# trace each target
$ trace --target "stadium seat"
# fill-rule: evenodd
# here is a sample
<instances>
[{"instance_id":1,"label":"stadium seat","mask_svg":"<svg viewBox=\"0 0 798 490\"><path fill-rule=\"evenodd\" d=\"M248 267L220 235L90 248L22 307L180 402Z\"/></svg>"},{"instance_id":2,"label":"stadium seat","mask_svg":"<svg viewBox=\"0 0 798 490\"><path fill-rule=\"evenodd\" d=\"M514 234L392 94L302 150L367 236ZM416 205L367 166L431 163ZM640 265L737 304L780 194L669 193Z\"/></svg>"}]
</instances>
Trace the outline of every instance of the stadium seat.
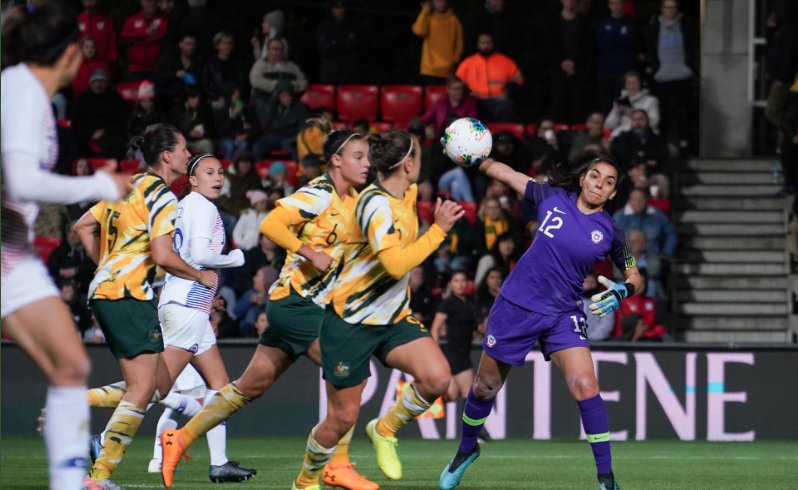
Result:
<instances>
[{"instance_id":1,"label":"stadium seat","mask_svg":"<svg viewBox=\"0 0 798 490\"><path fill-rule=\"evenodd\" d=\"M372 127L379 133L382 133L389 130L393 129L393 125L391 123L387 122L373 122L369 124Z\"/></svg>"},{"instance_id":2,"label":"stadium seat","mask_svg":"<svg viewBox=\"0 0 798 490\"><path fill-rule=\"evenodd\" d=\"M381 88L380 107L383 121L392 122L407 122L414 118L421 117L423 98L423 91L421 86L411 85L386 85Z\"/></svg>"},{"instance_id":3,"label":"stadium seat","mask_svg":"<svg viewBox=\"0 0 798 490\"><path fill-rule=\"evenodd\" d=\"M232 160L226 159L221 159L220 162L223 168L226 170L232 165Z\"/></svg>"},{"instance_id":4,"label":"stadium seat","mask_svg":"<svg viewBox=\"0 0 798 490\"><path fill-rule=\"evenodd\" d=\"M467 285L465 293L468 296L473 296L475 292L475 285L473 280L468 280Z\"/></svg>"},{"instance_id":5,"label":"stadium seat","mask_svg":"<svg viewBox=\"0 0 798 490\"><path fill-rule=\"evenodd\" d=\"M90 158L86 160L92 168L92 169L97 170L105 167L108 165L113 164L118 170L118 162L114 159L94 158Z\"/></svg>"},{"instance_id":6,"label":"stadium seat","mask_svg":"<svg viewBox=\"0 0 798 490\"><path fill-rule=\"evenodd\" d=\"M141 82L121 82L117 84L117 93L127 102L129 107L135 107L138 100L138 93L139 87Z\"/></svg>"},{"instance_id":7,"label":"stadium seat","mask_svg":"<svg viewBox=\"0 0 798 490\"><path fill-rule=\"evenodd\" d=\"M587 129L587 125L585 124L579 124L575 125L570 126L570 130L575 132L579 132L583 131Z\"/></svg>"},{"instance_id":8,"label":"stadium seat","mask_svg":"<svg viewBox=\"0 0 798 490\"><path fill-rule=\"evenodd\" d=\"M58 120L57 121L57 125L62 128L64 129L71 130L72 125L71 120L67 119L60 119Z\"/></svg>"},{"instance_id":9,"label":"stadium seat","mask_svg":"<svg viewBox=\"0 0 798 490\"><path fill-rule=\"evenodd\" d=\"M256 172L261 179L269 179L269 170L272 164L279 161L285 165L287 172L286 179L291 186L296 186L298 175L298 166L297 162L280 159L274 159L270 160L262 160L256 163Z\"/></svg>"},{"instance_id":10,"label":"stadium seat","mask_svg":"<svg viewBox=\"0 0 798 490\"><path fill-rule=\"evenodd\" d=\"M555 133L558 133L562 131L566 131L570 129L570 126L566 124L556 124L555 123L554 128Z\"/></svg>"},{"instance_id":11,"label":"stadium seat","mask_svg":"<svg viewBox=\"0 0 798 490\"><path fill-rule=\"evenodd\" d=\"M35 237L33 243L33 252L46 264L51 253L62 244L60 239L49 237Z\"/></svg>"},{"instance_id":12,"label":"stadium seat","mask_svg":"<svg viewBox=\"0 0 798 490\"><path fill-rule=\"evenodd\" d=\"M440 85L436 86L429 86L425 88L424 106L424 110L426 111L439 100L440 100L448 96L445 85Z\"/></svg>"},{"instance_id":13,"label":"stadium seat","mask_svg":"<svg viewBox=\"0 0 798 490\"><path fill-rule=\"evenodd\" d=\"M603 128L603 133L604 139L608 139L610 138L612 133L610 129L606 128Z\"/></svg>"},{"instance_id":14,"label":"stadium seat","mask_svg":"<svg viewBox=\"0 0 798 490\"><path fill-rule=\"evenodd\" d=\"M428 223L433 223L433 219L432 203L428 201L423 201L419 200L417 203L417 213L420 218Z\"/></svg>"},{"instance_id":15,"label":"stadium seat","mask_svg":"<svg viewBox=\"0 0 798 490\"><path fill-rule=\"evenodd\" d=\"M526 133L528 137L532 137L536 136L537 132L537 125L535 124L530 124L526 126Z\"/></svg>"},{"instance_id":16,"label":"stadium seat","mask_svg":"<svg viewBox=\"0 0 798 490\"><path fill-rule=\"evenodd\" d=\"M477 218L478 207L476 203L463 201L456 202L462 207L465 213L463 217L467 218L470 224L473 225Z\"/></svg>"},{"instance_id":17,"label":"stadium seat","mask_svg":"<svg viewBox=\"0 0 798 490\"><path fill-rule=\"evenodd\" d=\"M312 111L320 107L327 107L334 111L335 109L335 85L317 84L310 84L307 89L300 99L301 101L309 106Z\"/></svg>"},{"instance_id":18,"label":"stadium seat","mask_svg":"<svg viewBox=\"0 0 798 490\"><path fill-rule=\"evenodd\" d=\"M269 159L276 160L290 159L290 155L288 151L280 149L273 151L269 153Z\"/></svg>"},{"instance_id":19,"label":"stadium seat","mask_svg":"<svg viewBox=\"0 0 798 490\"><path fill-rule=\"evenodd\" d=\"M525 137L524 128L522 124L508 123L488 123L487 126L493 135L497 134L504 131L508 131L510 132L521 141L524 141Z\"/></svg>"},{"instance_id":20,"label":"stadium seat","mask_svg":"<svg viewBox=\"0 0 798 490\"><path fill-rule=\"evenodd\" d=\"M399 130L406 131L409 125L409 121L398 121L393 124L393 129Z\"/></svg>"},{"instance_id":21,"label":"stadium seat","mask_svg":"<svg viewBox=\"0 0 798 490\"><path fill-rule=\"evenodd\" d=\"M141 161L137 159L126 159L119 162L120 171L123 173L136 173L141 165Z\"/></svg>"},{"instance_id":22,"label":"stadium seat","mask_svg":"<svg viewBox=\"0 0 798 490\"><path fill-rule=\"evenodd\" d=\"M375 85L340 85L337 90L336 103L339 120L350 123L359 119L364 118L370 121L376 120L378 111L379 101L379 88Z\"/></svg>"},{"instance_id":23,"label":"stadium seat","mask_svg":"<svg viewBox=\"0 0 798 490\"><path fill-rule=\"evenodd\" d=\"M333 129L337 130L348 129L349 126L348 123L340 121L333 121L332 124Z\"/></svg>"}]
</instances>

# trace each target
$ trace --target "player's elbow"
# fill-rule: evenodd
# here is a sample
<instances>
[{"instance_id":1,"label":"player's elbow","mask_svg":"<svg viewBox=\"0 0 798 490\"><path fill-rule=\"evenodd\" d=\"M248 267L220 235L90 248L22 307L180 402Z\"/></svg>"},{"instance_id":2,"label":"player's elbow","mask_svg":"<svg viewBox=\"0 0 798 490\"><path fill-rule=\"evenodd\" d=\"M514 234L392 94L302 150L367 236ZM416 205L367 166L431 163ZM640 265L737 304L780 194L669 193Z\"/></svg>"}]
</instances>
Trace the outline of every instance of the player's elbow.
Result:
<instances>
[{"instance_id":1,"label":"player's elbow","mask_svg":"<svg viewBox=\"0 0 798 490\"><path fill-rule=\"evenodd\" d=\"M151 256L156 265L163 267L169 265L170 260L170 252L172 251L163 247L157 247L153 246Z\"/></svg>"}]
</instances>

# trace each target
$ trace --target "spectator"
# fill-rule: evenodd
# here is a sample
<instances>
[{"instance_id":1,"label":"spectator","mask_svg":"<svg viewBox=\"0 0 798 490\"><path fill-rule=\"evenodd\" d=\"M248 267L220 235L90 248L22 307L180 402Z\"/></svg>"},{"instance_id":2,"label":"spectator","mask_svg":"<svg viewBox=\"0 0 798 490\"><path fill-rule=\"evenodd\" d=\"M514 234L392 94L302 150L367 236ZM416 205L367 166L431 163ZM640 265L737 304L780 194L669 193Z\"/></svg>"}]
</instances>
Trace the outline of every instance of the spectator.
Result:
<instances>
[{"instance_id":1,"label":"spectator","mask_svg":"<svg viewBox=\"0 0 798 490\"><path fill-rule=\"evenodd\" d=\"M82 335L84 342L87 342L97 344L103 343L105 339L104 335L96 319L92 313L91 318L92 324L90 328Z\"/></svg>"},{"instance_id":2,"label":"spectator","mask_svg":"<svg viewBox=\"0 0 798 490\"><path fill-rule=\"evenodd\" d=\"M448 115L454 114L460 118L477 118L477 113L476 100L468 94L466 85L457 76L452 76L447 79L446 83L447 97L436 101L421 118L426 129L426 137L432 139L440 136L445 129L444 123Z\"/></svg>"},{"instance_id":3,"label":"spectator","mask_svg":"<svg viewBox=\"0 0 798 490\"><path fill-rule=\"evenodd\" d=\"M794 0L777 0L772 3L769 16L767 20L767 38L766 73L771 84L769 89L765 111L765 118L772 124L778 127L781 122L781 116L789 95L789 87L793 80L798 69L798 27L796 23L796 6Z\"/></svg>"},{"instance_id":4,"label":"spectator","mask_svg":"<svg viewBox=\"0 0 798 490\"><path fill-rule=\"evenodd\" d=\"M269 192L279 191L282 197L288 196L295 191L287 179L287 173L288 171L286 165L279 161L275 161L269 168Z\"/></svg>"},{"instance_id":5,"label":"spectator","mask_svg":"<svg viewBox=\"0 0 798 490\"><path fill-rule=\"evenodd\" d=\"M673 225L663 212L653 207L648 205L648 194L642 189L633 189L630 194L629 200L626 206L615 213L613 217L627 235L634 231L641 231L645 234L648 244L648 250L665 258L673 258L678 242L678 235Z\"/></svg>"},{"instance_id":6,"label":"spectator","mask_svg":"<svg viewBox=\"0 0 798 490\"><path fill-rule=\"evenodd\" d=\"M240 99L240 92L238 87L233 84L226 84L223 89L223 96L224 104L213 108L213 113L216 135L219 140L218 147L224 154L224 159L231 159L236 150L247 147L248 128L249 126L245 114L245 105Z\"/></svg>"},{"instance_id":7,"label":"spectator","mask_svg":"<svg viewBox=\"0 0 798 490\"><path fill-rule=\"evenodd\" d=\"M76 97L89 89L89 80L92 72L98 68L102 69L109 73L109 68L106 62L100 59L96 56L97 50L97 45L95 39L89 36L82 38L81 45L83 58L77 74L72 82L72 88L73 96Z\"/></svg>"},{"instance_id":8,"label":"spectator","mask_svg":"<svg viewBox=\"0 0 798 490\"><path fill-rule=\"evenodd\" d=\"M623 132L612 141L611 151L616 157L623 168L627 168L632 159L644 160L651 169L653 174L668 159L669 155L667 146L663 138L656 134L649 125L649 117L644 109L634 109L631 115L631 126L628 130Z\"/></svg>"},{"instance_id":9,"label":"spectator","mask_svg":"<svg viewBox=\"0 0 798 490\"><path fill-rule=\"evenodd\" d=\"M549 30L546 37L546 50L549 56L551 79L551 114L556 122L572 124L583 120L585 112L585 95L587 80L592 61L593 37L589 21L575 13L578 0L561 0L562 10L548 24Z\"/></svg>"},{"instance_id":10,"label":"spectator","mask_svg":"<svg viewBox=\"0 0 798 490\"><path fill-rule=\"evenodd\" d=\"M272 39L268 45L268 53L266 59L259 59L253 65L249 74L249 79L252 86L252 103L260 111L275 93L279 83L284 82L291 86L293 93L300 93L306 90L308 84L304 73L298 65L285 59L283 45L281 39Z\"/></svg>"},{"instance_id":11,"label":"spectator","mask_svg":"<svg viewBox=\"0 0 798 490\"><path fill-rule=\"evenodd\" d=\"M594 112L589 115L586 121L587 128L577 133L572 142L568 155L569 162L573 162L587 151L600 152L608 152L610 146L609 139L604 136L604 116L599 112Z\"/></svg>"},{"instance_id":12,"label":"spectator","mask_svg":"<svg viewBox=\"0 0 798 490\"><path fill-rule=\"evenodd\" d=\"M632 253L635 258L638 269L646 271L646 287L645 296L656 299L660 299L664 298L664 292L661 285L662 265L661 260L655 253L648 251L646 235L640 231L633 231L627 236L631 249ZM622 274L616 268L615 273L615 279L622 278Z\"/></svg>"},{"instance_id":13,"label":"spectator","mask_svg":"<svg viewBox=\"0 0 798 490\"><path fill-rule=\"evenodd\" d=\"M253 146L253 153L256 160L261 160L273 151L281 149L290 153L293 160L297 161L297 150L296 143L300 128L308 118L310 112L308 106L295 97L292 84L286 80L281 80L277 85L271 98L258 112L259 121L261 125L266 127L266 131ZM278 41L272 41L273 45Z\"/></svg>"},{"instance_id":14,"label":"spectator","mask_svg":"<svg viewBox=\"0 0 798 490\"><path fill-rule=\"evenodd\" d=\"M359 39L356 24L347 16L346 5L343 0L332 0L328 2L327 17L317 26L315 35L317 48L321 56L319 77L320 83L333 84L350 84L358 82L358 58L357 54Z\"/></svg>"},{"instance_id":15,"label":"spectator","mask_svg":"<svg viewBox=\"0 0 798 490\"><path fill-rule=\"evenodd\" d=\"M306 156L311 156L316 157L321 163L323 160L323 151L322 147L323 141L326 135L319 127L317 122L310 121L305 123L304 127L299 133L297 137L297 155L299 160L304 164ZM327 121L332 122L333 118L333 114L332 110L326 107L320 107L314 110L317 116Z\"/></svg>"},{"instance_id":16,"label":"spectator","mask_svg":"<svg viewBox=\"0 0 798 490\"><path fill-rule=\"evenodd\" d=\"M554 121L550 118L544 117L537 123L537 130L535 134L527 138L525 145L530 159L532 163L529 175L540 179L545 173L540 172L543 164L550 161L557 162L561 161L564 148L559 139L559 135L555 132L554 125Z\"/></svg>"},{"instance_id":17,"label":"spectator","mask_svg":"<svg viewBox=\"0 0 798 490\"><path fill-rule=\"evenodd\" d=\"M266 59L268 52L268 44L273 38L282 41L284 58L288 59L289 50L287 41L283 35L284 27L284 13L280 10L275 10L264 15L260 31L250 40L253 48L253 55L255 60Z\"/></svg>"},{"instance_id":18,"label":"spectator","mask_svg":"<svg viewBox=\"0 0 798 490\"><path fill-rule=\"evenodd\" d=\"M173 125L179 129L186 140L186 148L202 153L214 153L213 143L210 139L213 133L213 118L209 107L202 103L200 90L195 86L189 85L184 88L183 103L174 106L170 112L169 117Z\"/></svg>"},{"instance_id":19,"label":"spectator","mask_svg":"<svg viewBox=\"0 0 798 490\"><path fill-rule=\"evenodd\" d=\"M616 323L614 334L619 340L634 341L661 341L669 338L667 332L663 326L656 323L657 315L656 301L647 295L645 290L648 283L646 272L643 268L640 272L642 278L643 290L639 293L625 299L615 313Z\"/></svg>"},{"instance_id":20,"label":"spectator","mask_svg":"<svg viewBox=\"0 0 798 490\"><path fill-rule=\"evenodd\" d=\"M79 332L81 336L92 327L92 315L81 296L87 294L79 291L75 283L69 280L64 280L60 282L61 299L67 304L74 319Z\"/></svg>"},{"instance_id":21,"label":"spectator","mask_svg":"<svg viewBox=\"0 0 798 490\"><path fill-rule=\"evenodd\" d=\"M427 0L422 3L422 8L412 28L414 34L424 39L422 46L422 55L420 69L422 80L425 86L444 84L454 73L457 64L461 57L463 49L463 36L461 23L449 7L448 0Z\"/></svg>"},{"instance_id":22,"label":"spectator","mask_svg":"<svg viewBox=\"0 0 798 490\"><path fill-rule=\"evenodd\" d=\"M469 46L476 46L478 35L485 33L490 34L493 38L496 51L511 57L516 57L519 53L519 47L524 44L519 33L522 28L518 23L512 12L507 12L505 0L488 0L484 2L486 13L479 12L476 16L476 25L470 29Z\"/></svg>"},{"instance_id":23,"label":"spectator","mask_svg":"<svg viewBox=\"0 0 798 490\"><path fill-rule=\"evenodd\" d=\"M258 315L254 327L254 333L253 331L254 336L259 338L265 331L269 325L267 316L265 311L261 311Z\"/></svg>"},{"instance_id":24,"label":"spectator","mask_svg":"<svg viewBox=\"0 0 798 490\"><path fill-rule=\"evenodd\" d=\"M602 317L591 314L589 307L593 302L592 297L602 291L602 288L598 282L598 274L593 270L589 270L583 282L582 305L585 316L589 319L587 331L587 336L589 341L601 341L606 340L613 335L615 327L615 312L611 312Z\"/></svg>"},{"instance_id":25,"label":"spectator","mask_svg":"<svg viewBox=\"0 0 798 490\"><path fill-rule=\"evenodd\" d=\"M232 230L238 217L249 207L250 203L246 195L249 190L265 190L262 181L255 171L254 159L248 149L238 149L233 156L233 164L228 170L222 190L216 204L223 218L228 217L224 228Z\"/></svg>"},{"instance_id":26,"label":"spectator","mask_svg":"<svg viewBox=\"0 0 798 490\"><path fill-rule=\"evenodd\" d=\"M265 306L268 300L268 291L272 284L278 277L273 268L267 267L261 267L256 269L256 273L252 277L252 286L238 300L234 308L235 315L239 320L239 330L245 336L251 333L250 330L254 327L259 314L264 312Z\"/></svg>"},{"instance_id":27,"label":"spectator","mask_svg":"<svg viewBox=\"0 0 798 490\"><path fill-rule=\"evenodd\" d=\"M298 176L297 188L303 187L316 178L322 175L321 164L320 160L314 155L306 155L302 162L302 175Z\"/></svg>"},{"instance_id":28,"label":"spectator","mask_svg":"<svg viewBox=\"0 0 798 490\"><path fill-rule=\"evenodd\" d=\"M500 290L504 280L504 276L501 269L496 267L493 267L486 272L484 280L479 285L475 298L477 304L481 307L483 311L489 311L500 294Z\"/></svg>"},{"instance_id":29,"label":"spectator","mask_svg":"<svg viewBox=\"0 0 798 490\"><path fill-rule=\"evenodd\" d=\"M50 255L47 262L47 267L51 275L58 284L64 281L73 281L78 296L85 296L88 292L89 285L93 279L96 266L86 252L74 230L75 220L68 222L65 232L65 239Z\"/></svg>"},{"instance_id":30,"label":"spectator","mask_svg":"<svg viewBox=\"0 0 798 490\"><path fill-rule=\"evenodd\" d=\"M661 132L667 139L672 133L676 133L681 148L687 148L690 125L688 121L688 109L691 99L691 80L695 71L698 43L698 34L691 19L679 12L677 0L663 0L661 4L661 15L652 19L650 36L648 42L648 58L655 83L655 89L662 108L664 122ZM673 130L670 134L668 128Z\"/></svg>"},{"instance_id":31,"label":"spectator","mask_svg":"<svg viewBox=\"0 0 798 490\"><path fill-rule=\"evenodd\" d=\"M206 0L188 0L189 12L183 22L181 27L183 31L196 33L198 42L197 52L205 58L210 58L214 56L217 45L217 37L222 27L219 16L208 7Z\"/></svg>"},{"instance_id":32,"label":"spectator","mask_svg":"<svg viewBox=\"0 0 798 490\"><path fill-rule=\"evenodd\" d=\"M259 226L268 215L267 208L267 194L261 190L248 190L246 196L250 202L250 207L243 212L237 222L233 232L233 237L236 248L246 251L258 246L259 236Z\"/></svg>"},{"instance_id":33,"label":"spectator","mask_svg":"<svg viewBox=\"0 0 798 490\"><path fill-rule=\"evenodd\" d=\"M636 56L641 53L638 29L633 19L624 13L624 0L607 0L611 15L601 20L597 27L597 59L599 104L602 112L606 114L612 109L613 101L620 89L619 81L623 75L633 69Z\"/></svg>"},{"instance_id":34,"label":"spectator","mask_svg":"<svg viewBox=\"0 0 798 490\"><path fill-rule=\"evenodd\" d=\"M647 165L645 160L632 158L625 168L627 168L626 174L619 177L616 187L616 192L615 196L611 201L612 206L611 209L619 209L624 207L627 203L632 189L640 189L646 191L649 187L649 180L647 176Z\"/></svg>"},{"instance_id":35,"label":"spectator","mask_svg":"<svg viewBox=\"0 0 798 490\"><path fill-rule=\"evenodd\" d=\"M136 109L132 112L128 121L128 139L141 134L148 125L166 122L166 115L155 105L154 100L155 93L154 86L151 82L145 80L140 84L137 96L138 100Z\"/></svg>"},{"instance_id":36,"label":"spectator","mask_svg":"<svg viewBox=\"0 0 798 490\"><path fill-rule=\"evenodd\" d=\"M795 77L795 81L790 90L790 98L788 102L787 107L782 117L782 125L781 127L783 135L781 158L781 162L784 179L784 188L779 191L780 195L788 195L795 194L798 187L798 72Z\"/></svg>"},{"instance_id":37,"label":"spectator","mask_svg":"<svg viewBox=\"0 0 798 490\"><path fill-rule=\"evenodd\" d=\"M493 136L494 140L494 145L491 153L490 158L499 161L508 165L515 170L528 175L531 165L529 157L525 148L514 134L509 131L501 131ZM483 174L478 174L483 177L486 184L488 180Z\"/></svg>"},{"instance_id":38,"label":"spectator","mask_svg":"<svg viewBox=\"0 0 798 490\"><path fill-rule=\"evenodd\" d=\"M410 295L410 308L412 315L428 328L431 327L432 315L434 310L435 300L434 296L425 283L425 270L422 266L418 266L411 270L409 279Z\"/></svg>"},{"instance_id":39,"label":"spectator","mask_svg":"<svg viewBox=\"0 0 798 490\"><path fill-rule=\"evenodd\" d=\"M124 44L129 46L129 71L128 80L133 81L140 81L152 78L152 74L159 56L162 42L166 32L168 23L166 16L159 12L156 0L140 0L142 11L127 18L120 36L120 41Z\"/></svg>"},{"instance_id":40,"label":"spectator","mask_svg":"<svg viewBox=\"0 0 798 490\"><path fill-rule=\"evenodd\" d=\"M438 186L439 192L448 193L456 201L475 202L470 181L464 168L457 165L452 165L452 168L444 173L440 178L438 182Z\"/></svg>"},{"instance_id":41,"label":"spectator","mask_svg":"<svg viewBox=\"0 0 798 490\"><path fill-rule=\"evenodd\" d=\"M639 74L634 71L630 71L624 77L625 88L620 93L620 97L613 102L613 107L606 119L605 126L612 131L611 140L621 133L630 129L632 125L632 111L639 109L644 110L648 117L649 125L656 133L660 119L658 99L650 94L647 89L641 89L641 80Z\"/></svg>"},{"instance_id":42,"label":"spectator","mask_svg":"<svg viewBox=\"0 0 798 490\"><path fill-rule=\"evenodd\" d=\"M279 272L285 261L286 253L268 238L261 234L259 236L259 246L251 249L245 252L245 265L238 269L230 269L236 271L236 287L233 288L239 294L243 291L253 288L252 277L262 268L268 268L266 276L271 280L266 286L266 291L270 287L272 282L279 276ZM242 318L236 312L236 318Z\"/></svg>"},{"instance_id":43,"label":"spectator","mask_svg":"<svg viewBox=\"0 0 798 490\"><path fill-rule=\"evenodd\" d=\"M161 11L167 18L167 30L162 41L164 46L174 46L180 42L181 32L186 32L182 27L183 22L188 15L189 11L187 5L180 1L170 0L158 0L158 5Z\"/></svg>"},{"instance_id":44,"label":"spectator","mask_svg":"<svg viewBox=\"0 0 798 490\"><path fill-rule=\"evenodd\" d=\"M155 84L156 100L158 106L165 111L170 110L175 101L179 99L183 92L186 85L197 85L201 79L203 67L203 61L196 53L197 40L194 34L183 33L177 46L170 46L162 51L153 71L153 80Z\"/></svg>"},{"instance_id":45,"label":"spectator","mask_svg":"<svg viewBox=\"0 0 798 490\"><path fill-rule=\"evenodd\" d=\"M233 33L226 31L220 31L213 38L213 45L215 49L215 54L211 59L204 63L201 83L201 88L207 100L214 104L219 103L223 93L223 87L227 84L234 84L239 87L243 87L246 80L244 68L232 55L235 46Z\"/></svg>"},{"instance_id":46,"label":"spectator","mask_svg":"<svg viewBox=\"0 0 798 490\"><path fill-rule=\"evenodd\" d=\"M479 257L496 251L498 244L498 236L505 234L509 234L519 249L522 242L522 235L516 220L510 219L502 208L500 200L495 197L489 197L483 201L480 215L473 226L473 234L476 251Z\"/></svg>"},{"instance_id":47,"label":"spectator","mask_svg":"<svg viewBox=\"0 0 798 490\"><path fill-rule=\"evenodd\" d=\"M369 122L364 117L353 122L351 128L352 130L364 138L368 136L371 133L376 132L376 130L370 126Z\"/></svg>"},{"instance_id":48,"label":"spectator","mask_svg":"<svg viewBox=\"0 0 798 490\"><path fill-rule=\"evenodd\" d=\"M234 338L239 336L240 332L234 321L229 315L227 311L227 302L225 298L220 295L216 295L212 304L210 317L209 319L212 325L215 325L218 332L217 338Z\"/></svg>"},{"instance_id":49,"label":"spectator","mask_svg":"<svg viewBox=\"0 0 798 490\"><path fill-rule=\"evenodd\" d=\"M654 207L662 211L670 218L672 209L672 204L669 198L670 180L665 174L654 174L649 179L649 193L650 195L649 204Z\"/></svg>"},{"instance_id":50,"label":"spectator","mask_svg":"<svg viewBox=\"0 0 798 490\"><path fill-rule=\"evenodd\" d=\"M100 0L82 0L84 10L78 17L78 25L81 37L91 37L96 42L96 52L95 56L98 61L103 61L112 70L116 70L117 60L117 42L113 19L100 13L99 8Z\"/></svg>"},{"instance_id":51,"label":"spectator","mask_svg":"<svg viewBox=\"0 0 798 490\"><path fill-rule=\"evenodd\" d=\"M473 233L469 221L464 216L457 220L444 241L439 248L437 252L437 256L433 261L436 272L440 275L447 275L451 274L453 270L466 270L469 268L474 247Z\"/></svg>"},{"instance_id":52,"label":"spectator","mask_svg":"<svg viewBox=\"0 0 798 490\"><path fill-rule=\"evenodd\" d=\"M108 91L108 74L103 68L93 70L89 80L90 89L76 98L73 109L72 120L72 126L78 140L82 154L100 157L121 159L126 139L126 127L128 111L126 103L116 91Z\"/></svg>"},{"instance_id":53,"label":"spectator","mask_svg":"<svg viewBox=\"0 0 798 490\"><path fill-rule=\"evenodd\" d=\"M509 121L513 120L514 110L513 105L510 99L517 93L524 81L522 73L514 61L505 55L494 52L493 37L489 34L481 34L478 39L478 52L462 61L457 69L456 76L460 78L478 98L478 112L483 121L489 122L498 121Z\"/></svg>"},{"instance_id":54,"label":"spectator","mask_svg":"<svg viewBox=\"0 0 798 490\"><path fill-rule=\"evenodd\" d=\"M498 236L496 248L493 252L485 255L480 258L477 266L474 282L477 287L482 283L488 270L495 267L501 269L503 277L507 277L515 266L522 253L521 248L517 243L515 238L508 232Z\"/></svg>"}]
</instances>

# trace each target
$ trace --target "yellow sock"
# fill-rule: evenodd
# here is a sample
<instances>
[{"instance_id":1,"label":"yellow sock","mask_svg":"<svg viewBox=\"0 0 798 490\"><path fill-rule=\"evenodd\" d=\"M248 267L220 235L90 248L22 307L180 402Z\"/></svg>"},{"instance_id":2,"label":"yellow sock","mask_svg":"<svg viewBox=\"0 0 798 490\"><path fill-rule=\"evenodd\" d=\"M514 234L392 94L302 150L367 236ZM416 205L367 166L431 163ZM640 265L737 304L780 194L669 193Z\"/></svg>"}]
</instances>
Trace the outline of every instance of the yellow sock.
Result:
<instances>
[{"instance_id":1,"label":"yellow sock","mask_svg":"<svg viewBox=\"0 0 798 490\"><path fill-rule=\"evenodd\" d=\"M99 408L115 408L118 406L126 392L125 388L113 384L106 386L87 390L88 398L90 407Z\"/></svg>"},{"instance_id":2,"label":"yellow sock","mask_svg":"<svg viewBox=\"0 0 798 490\"><path fill-rule=\"evenodd\" d=\"M106 428L107 433L104 446L91 471L91 476L96 482L110 477L129 446L145 415L145 409L124 401L121 401L115 410Z\"/></svg>"},{"instance_id":3,"label":"yellow sock","mask_svg":"<svg viewBox=\"0 0 798 490\"><path fill-rule=\"evenodd\" d=\"M417 392L415 382L412 382L405 386L402 395L385 415L380 419L376 425L376 430L382 437L393 437L398 430L412 420L426 411L432 404L423 399Z\"/></svg>"},{"instance_id":4,"label":"yellow sock","mask_svg":"<svg viewBox=\"0 0 798 490\"><path fill-rule=\"evenodd\" d=\"M354 430L354 425L339 441L333 454L329 462L333 464L349 463L349 448Z\"/></svg>"},{"instance_id":5,"label":"yellow sock","mask_svg":"<svg viewBox=\"0 0 798 490\"><path fill-rule=\"evenodd\" d=\"M305 455L302 468L299 475L296 480L296 486L299 488L305 488L319 484L319 476L324 467L329 461L332 455L335 450L335 446L331 448L325 448L316 441L314 436L316 429L315 426L308 438Z\"/></svg>"},{"instance_id":6,"label":"yellow sock","mask_svg":"<svg viewBox=\"0 0 798 490\"><path fill-rule=\"evenodd\" d=\"M229 418L234 413L242 408L252 401L252 400L241 392L231 383L230 383L217 392L212 398L206 399L202 410L189 421L181 431L182 437L180 441L184 449L188 447L200 437Z\"/></svg>"}]
</instances>

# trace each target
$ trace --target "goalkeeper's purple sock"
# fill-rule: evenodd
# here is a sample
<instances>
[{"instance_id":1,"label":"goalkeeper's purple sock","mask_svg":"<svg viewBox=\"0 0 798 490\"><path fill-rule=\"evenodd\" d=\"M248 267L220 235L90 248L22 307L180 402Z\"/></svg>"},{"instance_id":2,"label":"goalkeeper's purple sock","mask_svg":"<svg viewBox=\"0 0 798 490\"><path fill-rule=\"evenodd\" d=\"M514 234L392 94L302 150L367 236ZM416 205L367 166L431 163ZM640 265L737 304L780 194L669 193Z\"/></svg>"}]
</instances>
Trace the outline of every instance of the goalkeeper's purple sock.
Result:
<instances>
[{"instance_id":1,"label":"goalkeeper's purple sock","mask_svg":"<svg viewBox=\"0 0 798 490\"><path fill-rule=\"evenodd\" d=\"M485 400L481 400L475 396L472 389L470 389L466 401L463 416L460 445L459 450L465 453L471 452L475 446L479 435L490 413L495 402L495 397Z\"/></svg>"},{"instance_id":2,"label":"goalkeeper's purple sock","mask_svg":"<svg viewBox=\"0 0 798 490\"><path fill-rule=\"evenodd\" d=\"M609 438L609 426L607 409L603 400L599 394L589 399L577 402L580 410L583 426L588 440L591 446L596 464L598 474L607 474L612 473L611 458L611 452Z\"/></svg>"}]
</instances>

